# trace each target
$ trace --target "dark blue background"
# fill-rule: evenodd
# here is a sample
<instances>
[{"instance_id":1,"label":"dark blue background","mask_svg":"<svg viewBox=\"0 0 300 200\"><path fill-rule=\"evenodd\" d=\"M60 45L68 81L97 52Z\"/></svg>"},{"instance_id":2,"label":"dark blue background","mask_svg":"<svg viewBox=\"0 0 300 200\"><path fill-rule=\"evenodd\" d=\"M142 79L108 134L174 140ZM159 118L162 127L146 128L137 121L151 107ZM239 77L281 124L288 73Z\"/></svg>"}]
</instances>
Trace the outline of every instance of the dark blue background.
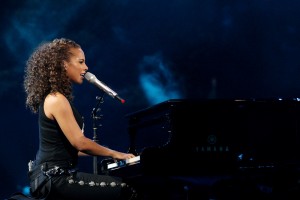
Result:
<instances>
[{"instance_id":1,"label":"dark blue background","mask_svg":"<svg viewBox=\"0 0 300 200\"><path fill-rule=\"evenodd\" d=\"M174 0L48 0L41 1L26 0L3 0L1 4L0 20L1 24L1 43L0 48L1 54L0 78L1 124L0 198L4 197L27 186L27 164L30 159L34 159L38 144L37 117L25 108L25 98L23 86L23 79L25 62L33 50L40 42L58 37L66 37L77 41L83 48L90 71L125 99L127 103L123 104L106 95L101 105L103 117L98 134L101 143L117 150L126 151L128 147L127 122L126 115L171 98L218 98L241 99L266 98L296 98L300 96L300 68L299 64L300 42L299 36L300 30L300 2L296 0ZM102 94L99 89L85 81L83 85L75 87L75 102L86 121L86 135L92 138L91 112L96 103L95 97ZM92 171L92 158L84 158L80 165L83 170Z\"/></svg>"}]
</instances>

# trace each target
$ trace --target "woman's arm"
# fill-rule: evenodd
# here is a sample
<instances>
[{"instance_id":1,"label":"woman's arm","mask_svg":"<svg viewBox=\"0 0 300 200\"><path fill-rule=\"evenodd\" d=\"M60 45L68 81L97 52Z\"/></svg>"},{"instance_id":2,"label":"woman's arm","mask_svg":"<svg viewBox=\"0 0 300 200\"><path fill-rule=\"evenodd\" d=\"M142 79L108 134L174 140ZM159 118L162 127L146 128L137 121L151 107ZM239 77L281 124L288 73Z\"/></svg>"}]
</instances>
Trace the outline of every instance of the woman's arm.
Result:
<instances>
[{"instance_id":1,"label":"woman's arm","mask_svg":"<svg viewBox=\"0 0 300 200\"><path fill-rule=\"evenodd\" d=\"M44 111L47 117L58 122L59 125L66 137L72 145L76 149L84 154L100 156L104 156L111 157L115 159L128 159L136 156L132 154L123 153L103 146L86 137L85 137L76 121L70 104L66 97L59 93L50 94L46 97L44 105Z\"/></svg>"}]
</instances>

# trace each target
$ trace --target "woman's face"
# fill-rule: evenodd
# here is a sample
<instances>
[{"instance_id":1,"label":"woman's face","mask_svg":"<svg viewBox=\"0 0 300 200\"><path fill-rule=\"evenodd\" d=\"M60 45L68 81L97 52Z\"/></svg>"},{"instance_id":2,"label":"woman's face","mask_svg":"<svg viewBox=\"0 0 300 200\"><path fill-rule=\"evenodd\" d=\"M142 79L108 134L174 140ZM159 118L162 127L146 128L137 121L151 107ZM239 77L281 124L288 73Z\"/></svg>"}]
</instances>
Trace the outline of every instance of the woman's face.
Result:
<instances>
[{"instance_id":1,"label":"woman's face","mask_svg":"<svg viewBox=\"0 0 300 200\"><path fill-rule=\"evenodd\" d=\"M75 83L80 84L83 82L84 76L84 75L88 69L88 68L85 62L85 56L83 50L80 48L73 48L69 51L73 54L72 55L69 60L70 61L65 61L65 67L67 74L71 81Z\"/></svg>"}]
</instances>

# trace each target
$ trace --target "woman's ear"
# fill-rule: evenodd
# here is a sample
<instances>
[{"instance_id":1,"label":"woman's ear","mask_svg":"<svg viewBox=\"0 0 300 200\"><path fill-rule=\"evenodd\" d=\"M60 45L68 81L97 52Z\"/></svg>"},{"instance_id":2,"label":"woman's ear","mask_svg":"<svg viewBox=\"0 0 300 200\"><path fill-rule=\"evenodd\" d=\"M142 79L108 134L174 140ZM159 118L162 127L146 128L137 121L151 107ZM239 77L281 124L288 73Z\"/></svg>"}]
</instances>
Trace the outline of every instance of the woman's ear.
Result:
<instances>
[{"instance_id":1,"label":"woman's ear","mask_svg":"<svg viewBox=\"0 0 300 200\"><path fill-rule=\"evenodd\" d=\"M64 67L66 71L68 67L68 63L64 61Z\"/></svg>"}]
</instances>

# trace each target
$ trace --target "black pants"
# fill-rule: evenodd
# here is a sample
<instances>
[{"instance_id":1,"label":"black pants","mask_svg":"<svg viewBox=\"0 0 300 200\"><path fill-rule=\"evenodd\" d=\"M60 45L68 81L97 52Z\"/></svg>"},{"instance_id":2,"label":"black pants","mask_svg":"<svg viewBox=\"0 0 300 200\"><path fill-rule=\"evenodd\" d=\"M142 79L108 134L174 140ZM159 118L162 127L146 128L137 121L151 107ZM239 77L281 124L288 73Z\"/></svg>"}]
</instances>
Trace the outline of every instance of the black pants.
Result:
<instances>
[{"instance_id":1,"label":"black pants","mask_svg":"<svg viewBox=\"0 0 300 200\"><path fill-rule=\"evenodd\" d=\"M130 199L134 195L131 187L124 183L123 183L121 178L103 175L99 175L91 174L81 172L77 172L70 176L61 176L53 177L51 181L52 183L51 190L49 198L57 200L59 196L63 199L73 199L90 200L94 199L109 200L117 199L122 200L126 200Z\"/></svg>"},{"instance_id":2,"label":"black pants","mask_svg":"<svg viewBox=\"0 0 300 200\"><path fill-rule=\"evenodd\" d=\"M40 173L35 173L35 177L31 177L31 187L37 187L33 185L38 181L40 185L32 194L33 198L37 193L39 198L43 198L47 200L70 200L68 199L77 200L100 200L124 200L135 199L136 194L134 190L128 185L123 182L121 178L112 176L92 174L80 172L76 172L69 174L56 175L50 178L46 177L42 172Z\"/></svg>"}]
</instances>

